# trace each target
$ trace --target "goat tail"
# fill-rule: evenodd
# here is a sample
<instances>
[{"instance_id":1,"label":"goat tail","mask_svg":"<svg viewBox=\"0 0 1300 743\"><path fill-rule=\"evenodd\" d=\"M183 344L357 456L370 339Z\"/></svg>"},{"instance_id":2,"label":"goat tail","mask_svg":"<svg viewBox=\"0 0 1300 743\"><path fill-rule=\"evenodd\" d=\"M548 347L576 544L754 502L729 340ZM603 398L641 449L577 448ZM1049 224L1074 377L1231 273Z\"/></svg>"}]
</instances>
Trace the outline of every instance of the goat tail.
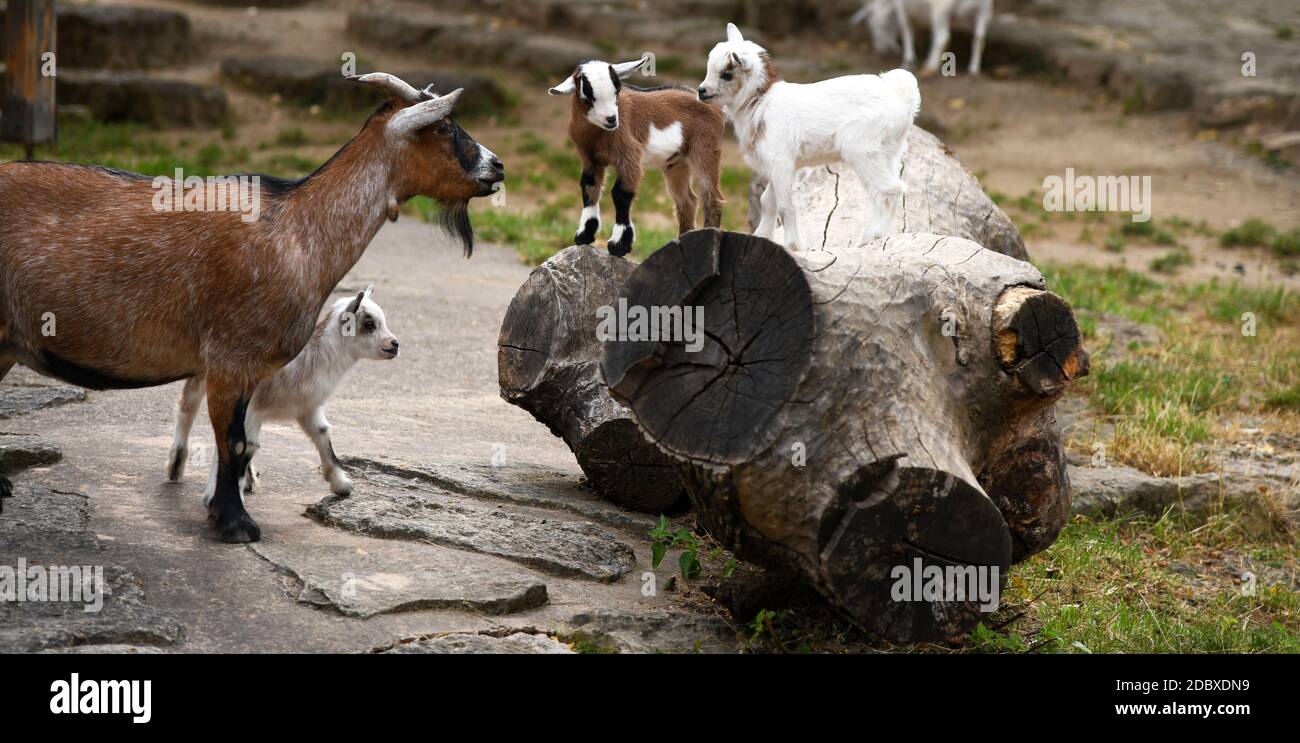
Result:
<instances>
[{"instance_id":1,"label":"goat tail","mask_svg":"<svg viewBox=\"0 0 1300 743\"><path fill-rule=\"evenodd\" d=\"M872 49L880 54L900 53L899 30L893 0L870 0L851 18L850 24L855 26L865 23L870 32Z\"/></svg>"},{"instance_id":2,"label":"goat tail","mask_svg":"<svg viewBox=\"0 0 1300 743\"><path fill-rule=\"evenodd\" d=\"M906 69L899 68L882 73L881 79L907 109L913 119L919 114L921 103L921 96L916 77Z\"/></svg>"}]
</instances>

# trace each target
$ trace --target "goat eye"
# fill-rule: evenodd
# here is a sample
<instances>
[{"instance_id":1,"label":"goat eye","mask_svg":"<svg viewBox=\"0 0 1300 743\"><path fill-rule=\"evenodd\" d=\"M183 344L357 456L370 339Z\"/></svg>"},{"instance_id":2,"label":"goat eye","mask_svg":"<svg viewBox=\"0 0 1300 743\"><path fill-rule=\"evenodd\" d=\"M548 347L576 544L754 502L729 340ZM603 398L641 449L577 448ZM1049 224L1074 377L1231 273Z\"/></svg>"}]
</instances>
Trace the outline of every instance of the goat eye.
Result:
<instances>
[{"instance_id":1,"label":"goat eye","mask_svg":"<svg viewBox=\"0 0 1300 743\"><path fill-rule=\"evenodd\" d=\"M731 72L723 72L720 76L723 81L732 81L735 75Z\"/></svg>"},{"instance_id":2,"label":"goat eye","mask_svg":"<svg viewBox=\"0 0 1300 743\"><path fill-rule=\"evenodd\" d=\"M364 329L369 332L370 331L374 331L377 327L375 322L372 320L367 320L364 324Z\"/></svg>"}]
</instances>

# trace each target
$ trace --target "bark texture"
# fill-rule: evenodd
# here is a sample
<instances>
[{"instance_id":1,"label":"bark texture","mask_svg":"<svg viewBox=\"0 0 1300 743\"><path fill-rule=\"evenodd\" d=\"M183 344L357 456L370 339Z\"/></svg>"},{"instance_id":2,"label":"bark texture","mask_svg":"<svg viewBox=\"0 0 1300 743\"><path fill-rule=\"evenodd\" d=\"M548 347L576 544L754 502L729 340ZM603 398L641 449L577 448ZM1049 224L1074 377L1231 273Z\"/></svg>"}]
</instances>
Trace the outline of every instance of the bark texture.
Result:
<instances>
[{"instance_id":1,"label":"bark texture","mask_svg":"<svg viewBox=\"0 0 1300 743\"><path fill-rule=\"evenodd\" d=\"M597 337L598 307L616 305L618 290L636 265L590 246L573 246L559 253L534 270L510 304L499 335L498 366L501 397L527 410L570 447L594 491L608 500L634 510L660 514L682 497L682 486L667 457L643 436L625 408L613 400L598 375L601 346Z\"/></svg>"},{"instance_id":2,"label":"bark texture","mask_svg":"<svg viewBox=\"0 0 1300 743\"><path fill-rule=\"evenodd\" d=\"M899 570L976 566L1004 581L1009 564L1051 544L1069 513L1069 489L1051 404L1070 381L1087 373L1087 358L1069 306L1047 291L1035 267L958 237L908 233L857 248L790 253L770 241L740 234L700 229L655 252L631 274L621 291L630 306L702 306L706 343L693 353L683 343L606 341L601 366L613 397L631 410L642 430L673 460L706 529L742 557L795 571L870 630L899 642L945 638L967 632L980 619L979 600L965 596L925 601L899 600Z\"/></svg>"},{"instance_id":3,"label":"bark texture","mask_svg":"<svg viewBox=\"0 0 1300 743\"><path fill-rule=\"evenodd\" d=\"M913 126L909 135L902 175L908 190L893 224L895 233L919 232L964 237L998 253L1022 260L1029 260L1024 242L1011 220L983 191L978 181L939 139L921 128ZM802 169L797 176L795 198L801 229L809 244L821 249L835 250L853 246L863 230L869 207L861 183L853 172L842 164ZM758 196L766 185L757 179L751 185L749 217L751 232L758 222Z\"/></svg>"}]
</instances>

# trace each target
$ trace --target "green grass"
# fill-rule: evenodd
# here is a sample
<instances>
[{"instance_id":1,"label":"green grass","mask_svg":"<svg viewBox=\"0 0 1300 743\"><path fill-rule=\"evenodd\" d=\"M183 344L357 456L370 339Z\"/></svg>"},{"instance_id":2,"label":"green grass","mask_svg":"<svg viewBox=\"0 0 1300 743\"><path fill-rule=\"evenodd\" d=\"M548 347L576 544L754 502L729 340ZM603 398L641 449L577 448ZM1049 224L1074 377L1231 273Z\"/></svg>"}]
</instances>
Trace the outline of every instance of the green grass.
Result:
<instances>
[{"instance_id":1,"label":"green grass","mask_svg":"<svg viewBox=\"0 0 1300 743\"><path fill-rule=\"evenodd\" d=\"M815 603L763 610L739 632L749 652L811 653L874 650L928 653L1300 653L1300 594L1285 581L1300 568L1293 540L1244 536L1236 512L1221 512L1199 522L1187 522L1169 512L1160 518L1126 515L1110 521L1074 516L1050 548L1011 568L997 610L965 637L946 643L895 645L879 641ZM1244 592L1240 574L1245 568L1257 574L1254 595Z\"/></svg>"},{"instance_id":2,"label":"green grass","mask_svg":"<svg viewBox=\"0 0 1300 743\"><path fill-rule=\"evenodd\" d=\"M1222 234L1220 240L1221 244L1226 247L1255 247L1268 245L1276 235L1276 229L1271 225L1263 220L1256 218L1249 218L1236 227L1229 229Z\"/></svg>"},{"instance_id":3,"label":"green grass","mask_svg":"<svg viewBox=\"0 0 1300 743\"><path fill-rule=\"evenodd\" d=\"M1230 514L1191 528L1168 515L1160 519L1137 518L1098 522L1076 516L1050 549L1013 568L1000 609L990 624L1004 616L1018 617L998 631L982 627L968 637L969 649L988 652L1195 653L1300 653L1300 592L1257 577L1256 596L1245 596L1235 577L1236 570L1225 563L1206 567L1204 558L1249 556L1284 571L1296 569L1293 543L1247 543L1233 536L1233 520Z\"/></svg>"},{"instance_id":4,"label":"green grass","mask_svg":"<svg viewBox=\"0 0 1300 743\"><path fill-rule=\"evenodd\" d=\"M280 131L277 136L275 141L275 145L281 147L293 147L305 145L309 142L305 131L299 127L292 127Z\"/></svg>"},{"instance_id":5,"label":"green grass","mask_svg":"<svg viewBox=\"0 0 1300 743\"><path fill-rule=\"evenodd\" d=\"M1170 230L1159 227L1153 218L1144 222L1127 221L1121 224L1119 232L1126 237L1132 237L1144 242L1160 245L1172 246L1177 244L1177 239Z\"/></svg>"},{"instance_id":6,"label":"green grass","mask_svg":"<svg viewBox=\"0 0 1300 743\"><path fill-rule=\"evenodd\" d=\"M1284 288L1252 288L1216 281L1185 285L1164 284L1118 267L1048 266L1043 269L1049 287L1068 301L1075 310L1093 361L1090 374L1075 386L1111 424L1112 433L1103 442L1111 459L1151 472L1168 475L1216 469L1217 461L1211 446L1224 419L1271 410L1295 411L1288 403L1300 381L1300 296ZM1166 340L1159 348L1110 349L1098 334L1099 318L1106 313L1156 327ZM1085 450L1097 442L1078 441Z\"/></svg>"},{"instance_id":7,"label":"green grass","mask_svg":"<svg viewBox=\"0 0 1300 743\"><path fill-rule=\"evenodd\" d=\"M1272 410L1288 410L1296 413L1300 413L1300 384L1297 384L1273 394L1266 398L1264 402L1265 407Z\"/></svg>"},{"instance_id":8,"label":"green grass","mask_svg":"<svg viewBox=\"0 0 1300 743\"><path fill-rule=\"evenodd\" d=\"M1157 273L1170 274L1176 274L1180 269L1194 264L1194 260L1190 252L1183 248L1179 248L1168 252L1161 256L1151 261L1150 266L1151 270Z\"/></svg>"},{"instance_id":9,"label":"green grass","mask_svg":"<svg viewBox=\"0 0 1300 743\"><path fill-rule=\"evenodd\" d=\"M303 175L316 169L321 163L314 159L304 158L287 149L306 143L301 130L289 129L281 132L275 144L279 152L260 145L255 159L245 147L230 144L227 137L203 137L193 142L187 137L170 143L156 132L139 124L119 122L106 123L70 117L60 118L59 142L55 145L37 147L37 159L98 165L140 173L147 176L172 175L178 167L188 175L214 175L241 172L267 172L279 176ZM23 158L24 154L20 146L0 143L0 161Z\"/></svg>"}]
</instances>

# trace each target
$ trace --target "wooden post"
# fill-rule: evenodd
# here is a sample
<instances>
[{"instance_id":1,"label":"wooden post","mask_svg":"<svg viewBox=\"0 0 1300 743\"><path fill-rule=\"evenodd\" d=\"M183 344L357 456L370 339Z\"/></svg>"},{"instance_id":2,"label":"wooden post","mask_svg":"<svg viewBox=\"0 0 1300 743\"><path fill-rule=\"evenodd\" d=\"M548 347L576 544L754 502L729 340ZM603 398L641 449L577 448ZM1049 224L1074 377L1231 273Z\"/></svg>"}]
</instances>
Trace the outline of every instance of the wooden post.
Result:
<instances>
[{"instance_id":1,"label":"wooden post","mask_svg":"<svg viewBox=\"0 0 1300 743\"><path fill-rule=\"evenodd\" d=\"M56 18L54 0L8 0L4 26L6 57L3 96L0 100L0 140L19 142L25 146L28 160L33 158L35 145L55 142L57 138L55 79Z\"/></svg>"}]
</instances>

